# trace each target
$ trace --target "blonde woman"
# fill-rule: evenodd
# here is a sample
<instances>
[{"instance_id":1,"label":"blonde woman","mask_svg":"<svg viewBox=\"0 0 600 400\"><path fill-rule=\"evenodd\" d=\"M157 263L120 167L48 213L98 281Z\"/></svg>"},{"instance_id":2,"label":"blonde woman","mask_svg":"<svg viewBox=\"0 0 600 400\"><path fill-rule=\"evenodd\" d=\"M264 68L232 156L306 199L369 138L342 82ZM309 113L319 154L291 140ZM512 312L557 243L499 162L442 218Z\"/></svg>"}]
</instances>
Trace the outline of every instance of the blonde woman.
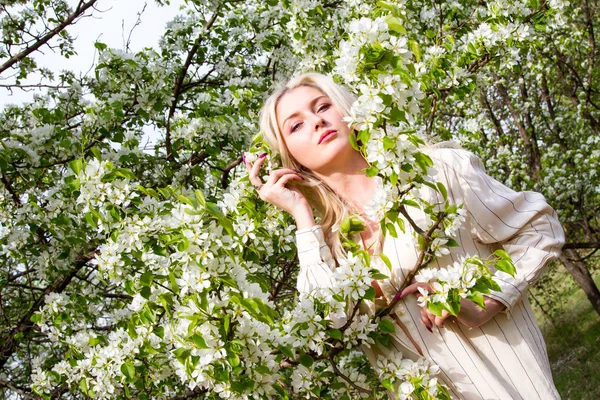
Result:
<instances>
[{"instance_id":1,"label":"blonde woman","mask_svg":"<svg viewBox=\"0 0 600 400\"><path fill-rule=\"evenodd\" d=\"M436 263L440 268L467 254L486 257L500 247L511 255L517 269L516 278L499 283L503 292L493 292L485 298L486 310L463 298L458 318L438 317L416 303L417 287L414 283L403 290L401 303L395 308L395 321L403 326L394 333L392 347L368 350L367 355L373 364L380 357L394 357L394 353L411 358L426 356L442 368L439 377L449 388L454 397L469 399L546 399L559 398L553 382L544 342L527 299L527 287L539 277L547 261L558 256L565 237L555 213L540 194L531 192L515 192L486 175L479 160L471 153L458 149L428 148L427 152L434 162L438 173L435 179L446 185L451 201L464 203L466 221L459 230L456 239L460 246L450 248L450 253L437 259ZM330 285L332 272L344 254L335 227L350 213L362 215L367 229L361 233L362 244L373 253L383 252L391 261L393 267L390 279L372 282L377 294L390 303L418 256L411 228L397 238L380 236L379 222L367 219L365 209L378 187L378 180L359 172L369 165L348 141L351 130L343 120L355 99L351 93L327 76L313 73L296 77L270 96L263 107L260 122L261 131L274 152L280 154L283 168L272 171L263 179L261 169L265 159L264 155L253 163L246 162L250 180L262 199L288 212L294 217L298 230L296 235L299 260L298 291ZM435 201L436 193L422 192L428 201ZM320 216L320 225L316 225L313 210Z\"/></svg>"}]
</instances>

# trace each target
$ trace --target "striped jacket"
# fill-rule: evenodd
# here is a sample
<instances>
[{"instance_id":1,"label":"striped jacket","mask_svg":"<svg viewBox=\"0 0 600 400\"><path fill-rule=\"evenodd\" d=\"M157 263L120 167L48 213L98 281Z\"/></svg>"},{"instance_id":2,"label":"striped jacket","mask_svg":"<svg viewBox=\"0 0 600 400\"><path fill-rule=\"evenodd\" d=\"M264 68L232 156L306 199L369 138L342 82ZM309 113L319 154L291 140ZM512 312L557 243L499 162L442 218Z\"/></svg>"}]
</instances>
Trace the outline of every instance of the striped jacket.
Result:
<instances>
[{"instance_id":1,"label":"striped jacket","mask_svg":"<svg viewBox=\"0 0 600 400\"><path fill-rule=\"evenodd\" d=\"M564 242L564 233L555 213L541 194L533 192L515 192L486 174L479 159L465 150L449 149L429 149L429 153L438 172L435 179L446 186L451 201L463 203L467 218L455 238L460 246L450 248L450 254L438 258L434 263L440 268L451 264L461 256L476 255L485 258L500 247L510 254L518 272L515 278L504 275L496 280L503 290L488 295L505 304L507 309L479 327L471 329L451 319L431 334L420 320L420 311L414 296L409 296L401 301L393 316L398 326L393 336L392 348L374 347L364 349L371 363L376 363L377 357L399 355L415 359L420 356L428 357L442 368L439 377L448 387L456 399L557 399L559 395L554 385L544 341L527 298L527 288L539 277L547 261L557 257ZM335 263L324 239L319 225L297 232L296 236L300 265L298 280L298 291L309 291L315 287L329 286ZM399 232L398 238L385 237L383 252L390 260L393 268L390 278L379 283L388 302L392 299L415 262L418 255L414 233L407 222L405 233ZM441 201L439 194L428 188L421 193L430 202ZM425 215L413 210L410 216L418 222Z\"/></svg>"}]
</instances>

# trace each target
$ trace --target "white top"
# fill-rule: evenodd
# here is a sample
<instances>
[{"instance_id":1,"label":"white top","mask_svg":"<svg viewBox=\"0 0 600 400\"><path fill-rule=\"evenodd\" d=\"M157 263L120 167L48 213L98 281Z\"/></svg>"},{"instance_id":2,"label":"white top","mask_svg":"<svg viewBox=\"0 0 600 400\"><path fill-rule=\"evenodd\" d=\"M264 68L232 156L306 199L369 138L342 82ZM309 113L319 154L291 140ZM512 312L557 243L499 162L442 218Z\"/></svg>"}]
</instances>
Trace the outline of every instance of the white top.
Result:
<instances>
[{"instance_id":1,"label":"white top","mask_svg":"<svg viewBox=\"0 0 600 400\"><path fill-rule=\"evenodd\" d=\"M364 349L371 363L375 363L377 357L398 353L413 359L423 354L442 368L439 377L449 388L454 397L462 399L560 399L554 385L544 341L527 298L527 289L540 275L546 263L559 255L564 241L564 233L555 213L541 194L533 192L515 192L486 174L480 160L469 151L453 149L431 149L427 151L439 173L433 178L446 186L450 201L464 204L467 219L454 238L460 246L449 248L450 254L437 259L434 264L441 268L458 260L459 256L476 255L485 258L501 247L511 256L517 271L515 278L505 276L496 280L503 290L489 295L507 306L507 310L499 314L480 327L471 329L452 319L431 334L420 320L420 312L415 297L411 295L401 301L392 315L397 324L392 348L374 347ZM331 286L332 274L335 263L325 242L320 225L296 233L300 268L297 287L300 292L307 292L314 288ZM405 223L406 233L398 232L398 238L386 237L382 252L390 259L392 266L391 278L380 283L388 303L394 297L408 272L412 269L418 256L414 234L409 224ZM444 202L440 195L427 187L421 193L429 202ZM410 216L418 223L425 214L413 208ZM389 270L384 266L382 272L389 275Z\"/></svg>"}]
</instances>

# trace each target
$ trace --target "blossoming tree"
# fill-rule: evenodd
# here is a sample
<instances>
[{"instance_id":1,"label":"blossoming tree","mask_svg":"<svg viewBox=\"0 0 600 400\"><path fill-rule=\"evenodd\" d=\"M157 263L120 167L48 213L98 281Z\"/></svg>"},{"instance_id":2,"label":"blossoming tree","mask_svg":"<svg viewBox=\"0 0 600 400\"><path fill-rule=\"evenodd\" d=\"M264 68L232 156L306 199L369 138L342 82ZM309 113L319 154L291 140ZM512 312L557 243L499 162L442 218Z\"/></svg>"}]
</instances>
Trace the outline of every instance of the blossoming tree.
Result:
<instances>
[{"instance_id":1,"label":"blossoming tree","mask_svg":"<svg viewBox=\"0 0 600 400\"><path fill-rule=\"evenodd\" d=\"M402 398L447 398L447 390L434 378L438 368L427 360L382 360L371 367L359 350L362 345L384 346L393 327L384 308L374 316L357 313L359 303L374 299L370 281L386 276L352 240L362 225L351 217L340 228L349 257L336 271L334 286L298 296L295 290L296 258L290 217L259 201L240 166L244 150L251 158L261 147L255 120L263 98L274 82L302 69L331 72L359 95L349 118L360 130L354 144L370 163L369 174L381 176L391 189L379 192L370 210L390 235L412 222L406 207L423 208L431 218L428 227L417 227L421 256L413 272L417 279L435 282L436 293L421 302L435 312L457 313L461 296L480 303L483 292L496 288L490 267L513 274L512 264L501 251L491 260L468 259L441 272L425 267L454 243L452 237L461 219L460 204L427 205L415 194L423 186L433 187L445 198L445 189L430 178L431 160L419 150L424 138L443 128L439 112L477 113L478 103L455 101L477 92L493 71L510 73L498 67L536 46L543 30L561 29L556 21L565 18L561 4L511 1L483 4L467 0L446 5L423 1L374 2L348 1L188 1L179 17L170 22L157 48L129 54L96 42L99 57L93 76L78 78L66 71L57 78L43 74L54 86L26 105L6 107L0 116L2 140L0 163L2 181L0 303L4 329L0 334L0 388L23 398L338 398L385 398L393 390ZM79 1L73 10L63 0L5 4L2 77L14 91L35 67L30 55L44 46L59 46L68 56L70 40L65 30L96 3ZM150 148L143 145L145 130L161 132L161 140ZM47 27L28 42L32 28ZM277 155L270 155L271 166L277 165Z\"/></svg>"}]
</instances>

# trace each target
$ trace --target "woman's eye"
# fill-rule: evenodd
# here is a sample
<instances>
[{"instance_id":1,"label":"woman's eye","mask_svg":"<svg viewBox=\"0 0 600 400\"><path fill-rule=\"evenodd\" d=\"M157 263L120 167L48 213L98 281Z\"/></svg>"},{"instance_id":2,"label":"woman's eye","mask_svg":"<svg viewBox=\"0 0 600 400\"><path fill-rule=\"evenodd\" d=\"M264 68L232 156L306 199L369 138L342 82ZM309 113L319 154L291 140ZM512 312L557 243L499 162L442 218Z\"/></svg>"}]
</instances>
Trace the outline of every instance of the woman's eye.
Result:
<instances>
[{"instance_id":1,"label":"woman's eye","mask_svg":"<svg viewBox=\"0 0 600 400\"><path fill-rule=\"evenodd\" d=\"M297 123L293 125L292 124L291 131L292 132L293 132L297 130L301 125L301 123Z\"/></svg>"},{"instance_id":2,"label":"woman's eye","mask_svg":"<svg viewBox=\"0 0 600 400\"><path fill-rule=\"evenodd\" d=\"M329 104L324 104L322 105L318 108L318 110L319 112L327 110L331 105Z\"/></svg>"}]
</instances>

